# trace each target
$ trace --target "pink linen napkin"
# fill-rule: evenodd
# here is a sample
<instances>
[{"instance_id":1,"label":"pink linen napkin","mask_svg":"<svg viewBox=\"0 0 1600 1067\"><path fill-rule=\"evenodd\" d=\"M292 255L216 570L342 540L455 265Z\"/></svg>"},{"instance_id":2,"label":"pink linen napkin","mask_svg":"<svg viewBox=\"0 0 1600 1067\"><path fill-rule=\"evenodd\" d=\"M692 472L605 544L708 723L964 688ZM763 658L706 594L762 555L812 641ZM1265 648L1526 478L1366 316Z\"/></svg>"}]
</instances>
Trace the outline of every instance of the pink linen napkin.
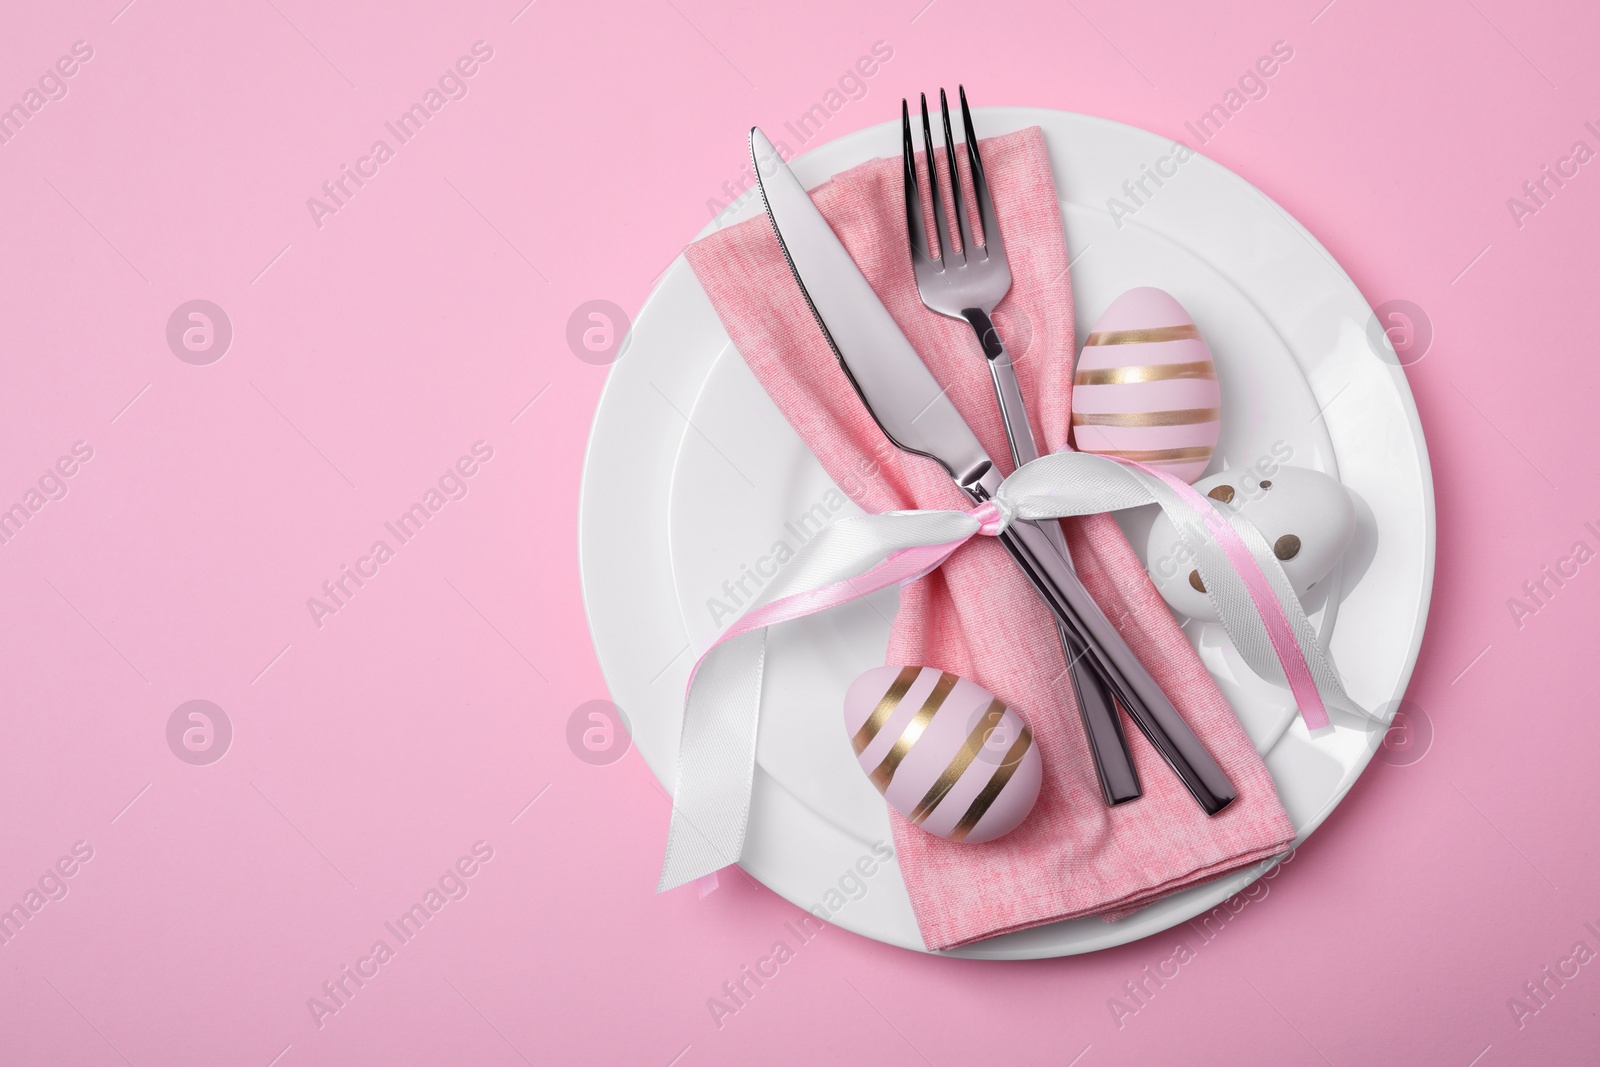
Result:
<instances>
[{"instance_id":1,"label":"pink linen napkin","mask_svg":"<svg viewBox=\"0 0 1600 1067\"><path fill-rule=\"evenodd\" d=\"M989 844L952 843L922 832L891 811L899 862L927 948L944 949L1036 925L1093 914L1117 917L1165 895L1286 851L1295 834L1263 763L1110 515L1064 522L1074 560L1086 586L1238 788L1238 799L1219 816L1208 818L1130 721L1124 723L1145 795L1111 810L1102 799L1052 617L999 543L980 537L959 550L941 569L903 589L886 662L932 666L969 678L1023 710L1031 723L1046 770L1039 800L1023 826ZM686 256L736 346L772 398L838 484L869 512L911 508L968 508L969 503L939 466L889 446L836 363L763 216L722 230L690 246ZM996 313L998 327L1013 353L1035 427L1047 451L1067 446L1075 340L1067 254L1053 178L1041 130L1033 128L984 141L983 154L1013 275L1013 288ZM841 174L811 194L821 211L996 463L1009 473L1009 452L986 365L969 325L928 312L920 302L908 254L900 159L878 159Z\"/></svg>"}]
</instances>

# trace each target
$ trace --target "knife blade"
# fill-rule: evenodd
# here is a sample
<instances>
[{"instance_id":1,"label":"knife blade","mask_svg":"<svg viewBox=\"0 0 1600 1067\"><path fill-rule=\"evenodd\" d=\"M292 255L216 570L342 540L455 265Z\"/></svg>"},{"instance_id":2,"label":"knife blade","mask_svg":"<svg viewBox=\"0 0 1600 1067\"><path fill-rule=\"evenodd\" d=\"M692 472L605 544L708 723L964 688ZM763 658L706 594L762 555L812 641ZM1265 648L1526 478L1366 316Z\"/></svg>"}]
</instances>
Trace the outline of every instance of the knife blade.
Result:
<instances>
[{"instance_id":1,"label":"knife blade","mask_svg":"<svg viewBox=\"0 0 1600 1067\"><path fill-rule=\"evenodd\" d=\"M752 128L750 146L757 182L771 225L798 286L846 376L883 432L899 449L932 459L976 502L990 499L1003 479L979 441L921 359L799 181L759 128ZM1216 815L1236 797L1237 791L1040 529L1027 523L1014 523L998 537L1058 619L1080 637L1090 662L1206 813Z\"/></svg>"},{"instance_id":2,"label":"knife blade","mask_svg":"<svg viewBox=\"0 0 1600 1067\"><path fill-rule=\"evenodd\" d=\"M769 139L757 128L751 132L752 157L757 161L757 179L781 247L811 310L850 381L881 429L898 448L935 460L961 485L977 481L993 466L985 450L886 309L789 167L779 158ZM851 358L854 353L873 353L872 358ZM778 214L787 221L780 227Z\"/></svg>"}]
</instances>

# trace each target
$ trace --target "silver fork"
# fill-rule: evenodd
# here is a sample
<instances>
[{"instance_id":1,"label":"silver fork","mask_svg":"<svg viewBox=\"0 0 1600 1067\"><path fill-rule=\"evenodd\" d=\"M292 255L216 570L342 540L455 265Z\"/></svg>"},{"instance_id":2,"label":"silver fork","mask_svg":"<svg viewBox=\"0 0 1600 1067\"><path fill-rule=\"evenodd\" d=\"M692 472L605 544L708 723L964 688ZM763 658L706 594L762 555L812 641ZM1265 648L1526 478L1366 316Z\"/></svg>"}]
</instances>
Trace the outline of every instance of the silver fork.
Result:
<instances>
[{"instance_id":1,"label":"silver fork","mask_svg":"<svg viewBox=\"0 0 1600 1067\"><path fill-rule=\"evenodd\" d=\"M930 255L916 166L909 106L902 100L906 208L913 266L921 298L930 310L969 322L976 333L988 363L1014 463L1019 466L1039 457L1014 365L992 321L991 314L1010 289L1012 280L963 87L958 87L972 184L981 220L983 245L976 245L961 187L946 93L940 89L944 139L960 252L953 249L940 190L926 96L920 99L927 177L938 244L938 259ZM1057 625L1105 802L1111 806L1138 798L1142 793L1115 703L1107 684L1085 659L1086 647L1069 628ZM1071 557L1058 522L1050 521L1040 527L1069 566Z\"/></svg>"}]
</instances>

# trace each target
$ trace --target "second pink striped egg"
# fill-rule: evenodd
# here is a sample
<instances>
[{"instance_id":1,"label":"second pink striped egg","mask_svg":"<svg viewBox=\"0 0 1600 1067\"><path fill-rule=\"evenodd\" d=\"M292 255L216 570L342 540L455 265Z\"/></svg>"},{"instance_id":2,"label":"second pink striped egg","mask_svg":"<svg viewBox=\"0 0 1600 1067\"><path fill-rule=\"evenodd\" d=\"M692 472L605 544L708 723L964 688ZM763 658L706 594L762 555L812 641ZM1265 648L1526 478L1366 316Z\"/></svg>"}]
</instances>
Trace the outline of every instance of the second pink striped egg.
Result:
<instances>
[{"instance_id":1,"label":"second pink striped egg","mask_svg":"<svg viewBox=\"0 0 1600 1067\"><path fill-rule=\"evenodd\" d=\"M1022 822L1036 802L1042 783L1042 763L1030 728L1020 714L979 685L934 667L886 666L865 671L847 690L844 707L845 725L860 766L891 806L924 831L955 841L984 843L1006 834Z\"/></svg>"},{"instance_id":2,"label":"second pink striped egg","mask_svg":"<svg viewBox=\"0 0 1600 1067\"><path fill-rule=\"evenodd\" d=\"M1080 451L1137 460L1190 482L1202 476L1211 459L1221 431L1221 395L1214 360L1190 315L1176 299L1161 289L1143 286L1123 293L1104 312L1087 338L1075 370L1072 419L1075 447Z\"/></svg>"}]
</instances>

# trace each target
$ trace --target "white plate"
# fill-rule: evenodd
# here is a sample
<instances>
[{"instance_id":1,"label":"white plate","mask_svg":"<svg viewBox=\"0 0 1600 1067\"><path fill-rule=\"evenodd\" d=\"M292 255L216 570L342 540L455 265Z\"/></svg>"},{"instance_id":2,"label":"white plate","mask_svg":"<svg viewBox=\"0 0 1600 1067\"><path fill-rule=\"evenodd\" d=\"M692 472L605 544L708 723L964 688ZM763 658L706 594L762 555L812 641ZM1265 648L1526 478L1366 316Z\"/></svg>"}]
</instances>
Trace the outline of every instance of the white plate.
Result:
<instances>
[{"instance_id":1,"label":"white plate","mask_svg":"<svg viewBox=\"0 0 1600 1067\"><path fill-rule=\"evenodd\" d=\"M1404 691L1420 644L1432 578L1434 527L1431 481L1421 431L1406 381L1391 353L1376 356L1369 340L1371 311L1346 275L1305 230L1249 184L1201 156L1192 158L1130 217L1114 222L1106 201L1172 149L1152 134L1105 120L1037 109L983 109L976 122L986 136L1035 124L1044 129L1062 202L1081 340L1111 298L1137 284L1171 291L1192 313L1217 358L1227 414L1216 469L1251 464L1281 442L1294 450L1291 462L1336 474L1357 498L1361 524L1341 572L1308 606L1353 698L1369 707L1383 707ZM584 592L601 667L651 770L671 790L689 653L718 630L708 600L732 603L723 583L738 583L778 541L800 544L802 515L847 514L855 505L830 509L832 483L754 380L681 257L648 300L600 401L584 472L579 541ZM885 809L844 746L839 707L845 687L862 670L881 663L896 597L890 590L871 600L780 628L772 634L751 826L742 867L803 909L814 905L890 829ZM1302 841L1343 797L1371 757L1377 734L1345 726L1313 741L1278 691L1254 678L1215 629L1191 625L1190 635L1265 758ZM987 958L1034 958L1095 950L1150 935L1206 910L1249 884L1244 872L1165 899L1115 924L1085 918L984 941L954 954ZM832 922L904 948L924 948L898 871L889 863ZM792 164L808 188L865 159L899 154L899 126L891 122L820 147ZM760 213L753 194L707 229ZM1141 551L1151 516L1136 514L1123 523Z\"/></svg>"}]
</instances>

